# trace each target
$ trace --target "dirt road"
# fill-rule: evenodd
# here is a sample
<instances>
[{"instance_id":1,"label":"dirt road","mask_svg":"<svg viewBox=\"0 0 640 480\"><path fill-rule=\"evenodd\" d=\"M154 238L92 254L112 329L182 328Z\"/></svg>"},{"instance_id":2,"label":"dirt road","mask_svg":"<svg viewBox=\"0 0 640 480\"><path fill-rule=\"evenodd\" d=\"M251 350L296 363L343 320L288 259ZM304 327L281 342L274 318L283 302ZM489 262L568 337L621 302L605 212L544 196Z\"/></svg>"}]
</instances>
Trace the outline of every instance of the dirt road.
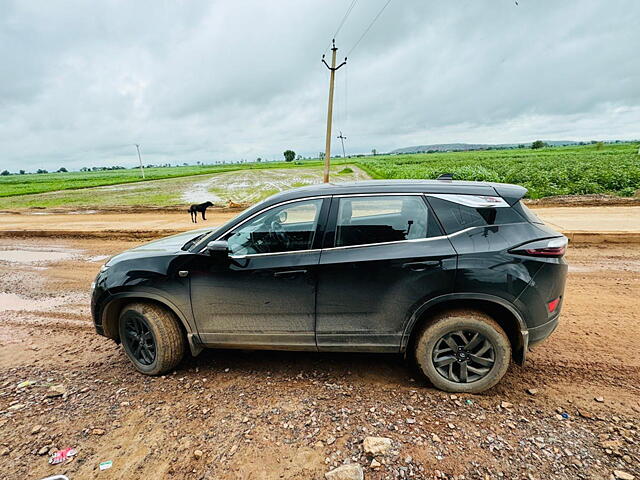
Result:
<instances>
[{"instance_id":1,"label":"dirt road","mask_svg":"<svg viewBox=\"0 0 640 480\"><path fill-rule=\"evenodd\" d=\"M363 465L366 479L413 478L604 479L617 469L640 476L640 355L640 246L571 248L568 258L571 265L562 323L550 340L531 352L526 367L512 367L500 386L483 395L449 395L430 388L402 359L392 356L230 351L210 351L187 361L173 374L154 379L135 374L118 345L93 333L89 310L89 285L105 257L135 245L125 241L1 238L0 243L0 477L11 479L37 479L60 472L74 480L94 478L113 479L324 479L324 473L345 461ZM381 466L371 468L372 457L363 454L362 439L370 435L392 438L392 452L376 459ZM72 462L56 466L47 465L48 452L71 446L79 452ZM98 471L99 462L113 460L110 470Z\"/></svg>"},{"instance_id":2,"label":"dirt road","mask_svg":"<svg viewBox=\"0 0 640 480\"><path fill-rule=\"evenodd\" d=\"M192 224L186 208L176 211L140 209L128 209L120 211L77 211L66 209L57 209L30 211L0 212L0 236L33 236L117 238L121 240L133 240L143 238L152 238L193 229L221 225L240 213L243 208L212 208L207 211L207 221L199 219L197 224ZM640 243L640 206L623 206L575 207L537 207L533 209L539 217L552 227L568 236L575 243Z\"/></svg>"}]
</instances>

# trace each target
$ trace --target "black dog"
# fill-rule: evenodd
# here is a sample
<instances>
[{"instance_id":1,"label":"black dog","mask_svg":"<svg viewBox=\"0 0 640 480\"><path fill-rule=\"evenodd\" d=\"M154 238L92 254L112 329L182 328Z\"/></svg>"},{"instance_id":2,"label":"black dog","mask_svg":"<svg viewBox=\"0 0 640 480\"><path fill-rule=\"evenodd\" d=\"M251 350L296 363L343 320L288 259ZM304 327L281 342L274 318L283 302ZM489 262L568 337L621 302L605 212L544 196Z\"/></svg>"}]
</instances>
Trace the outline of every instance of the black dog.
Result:
<instances>
[{"instance_id":1,"label":"black dog","mask_svg":"<svg viewBox=\"0 0 640 480\"><path fill-rule=\"evenodd\" d=\"M197 212L201 212L203 220L206 220L205 214L207 208L213 206L213 203L209 201L201 204L197 204L191 205L188 211L190 213L192 222L197 224Z\"/></svg>"}]
</instances>

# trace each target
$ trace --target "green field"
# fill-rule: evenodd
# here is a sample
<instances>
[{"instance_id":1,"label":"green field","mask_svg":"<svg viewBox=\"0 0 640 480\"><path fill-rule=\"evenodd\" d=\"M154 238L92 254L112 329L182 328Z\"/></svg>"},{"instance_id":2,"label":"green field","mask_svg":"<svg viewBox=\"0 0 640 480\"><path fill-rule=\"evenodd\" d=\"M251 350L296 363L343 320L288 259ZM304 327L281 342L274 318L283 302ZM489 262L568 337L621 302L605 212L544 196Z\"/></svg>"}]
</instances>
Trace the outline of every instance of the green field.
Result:
<instances>
[{"instance_id":1,"label":"green field","mask_svg":"<svg viewBox=\"0 0 640 480\"><path fill-rule=\"evenodd\" d=\"M83 188L139 182L144 181L141 176L140 169L128 169L101 171L14 175L0 176L0 197L32 194L63 190ZM297 168L301 162L288 163L284 162L270 162L268 163L257 163L235 164L145 168L145 180L153 180L166 179L250 169ZM311 163L305 161L305 165ZM319 161L314 163L320 165Z\"/></svg>"},{"instance_id":2,"label":"green field","mask_svg":"<svg viewBox=\"0 0 640 480\"><path fill-rule=\"evenodd\" d=\"M454 179L488 181L518 184L528 188L528 198L538 198L557 195L608 194L630 196L640 188L640 157L637 153L639 146L632 144L612 144L599 147L595 145L547 148L535 150L527 149L499 150L370 157L362 158L356 163L374 178L387 179L422 178L434 178L443 173L454 173Z\"/></svg>"},{"instance_id":3,"label":"green field","mask_svg":"<svg viewBox=\"0 0 640 480\"><path fill-rule=\"evenodd\" d=\"M243 204L256 202L281 191L321 182L322 178L322 166L310 166L311 162L297 168L247 169L203 175L194 175L183 177L69 190L64 190L35 194L10 196L0 198L0 210L8 210L24 208L57 208L61 207L77 209L92 208L112 208L123 206L155 207L160 206L179 206L210 201L217 205L226 205L230 202ZM350 171L343 165L333 165L331 169L332 181L356 181L371 178L367 174L353 164Z\"/></svg>"},{"instance_id":4,"label":"green field","mask_svg":"<svg viewBox=\"0 0 640 480\"><path fill-rule=\"evenodd\" d=\"M141 182L139 170L116 170L112 171L14 175L0 177L0 208L48 207L57 206L156 205L162 206L189 203L185 193L195 188L203 189L222 202L232 200L237 203L251 203L277 191L319 181L321 176L321 162L316 159L300 162L288 163L282 162L153 168L145 169L148 182ZM521 149L403 155L386 155L332 159L333 171L332 178L345 180L362 179L361 173L355 177L335 175L346 165L356 165L374 179L434 178L443 173L453 173L455 179L488 181L520 184L529 189L528 198L538 198L557 195L604 194L630 196L640 189L640 158L635 144L610 144L547 148L535 150Z\"/></svg>"}]
</instances>

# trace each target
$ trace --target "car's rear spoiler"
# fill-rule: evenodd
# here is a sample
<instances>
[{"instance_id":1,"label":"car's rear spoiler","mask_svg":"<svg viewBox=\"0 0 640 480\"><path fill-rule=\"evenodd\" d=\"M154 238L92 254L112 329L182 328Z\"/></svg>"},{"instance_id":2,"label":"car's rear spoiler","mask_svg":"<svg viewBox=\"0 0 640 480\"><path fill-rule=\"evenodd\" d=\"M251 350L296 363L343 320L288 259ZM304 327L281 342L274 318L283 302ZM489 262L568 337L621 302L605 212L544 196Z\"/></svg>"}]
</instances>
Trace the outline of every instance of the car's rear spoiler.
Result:
<instances>
[{"instance_id":1,"label":"car's rear spoiler","mask_svg":"<svg viewBox=\"0 0 640 480\"><path fill-rule=\"evenodd\" d=\"M516 203L526 195L527 189L521 186L509 184L493 183L492 186L496 190L497 194L501 197L511 206Z\"/></svg>"}]
</instances>

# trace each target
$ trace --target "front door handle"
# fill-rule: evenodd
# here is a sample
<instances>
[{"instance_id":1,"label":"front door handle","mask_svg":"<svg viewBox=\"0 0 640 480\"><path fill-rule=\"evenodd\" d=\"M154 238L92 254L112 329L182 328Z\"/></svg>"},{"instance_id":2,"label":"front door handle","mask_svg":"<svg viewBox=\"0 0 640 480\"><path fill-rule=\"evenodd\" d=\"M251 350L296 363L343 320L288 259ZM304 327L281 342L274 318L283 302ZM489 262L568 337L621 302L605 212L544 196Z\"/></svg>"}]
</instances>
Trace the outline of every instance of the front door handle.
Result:
<instances>
[{"instance_id":1,"label":"front door handle","mask_svg":"<svg viewBox=\"0 0 640 480\"><path fill-rule=\"evenodd\" d=\"M274 272L274 277L289 277L301 274L306 274L308 270L304 269L299 269L297 270L287 270Z\"/></svg>"},{"instance_id":2,"label":"front door handle","mask_svg":"<svg viewBox=\"0 0 640 480\"><path fill-rule=\"evenodd\" d=\"M402 264L402 268L409 269L413 271L423 271L428 269L437 267L441 266L441 261L437 260L431 261L410 262Z\"/></svg>"}]
</instances>

